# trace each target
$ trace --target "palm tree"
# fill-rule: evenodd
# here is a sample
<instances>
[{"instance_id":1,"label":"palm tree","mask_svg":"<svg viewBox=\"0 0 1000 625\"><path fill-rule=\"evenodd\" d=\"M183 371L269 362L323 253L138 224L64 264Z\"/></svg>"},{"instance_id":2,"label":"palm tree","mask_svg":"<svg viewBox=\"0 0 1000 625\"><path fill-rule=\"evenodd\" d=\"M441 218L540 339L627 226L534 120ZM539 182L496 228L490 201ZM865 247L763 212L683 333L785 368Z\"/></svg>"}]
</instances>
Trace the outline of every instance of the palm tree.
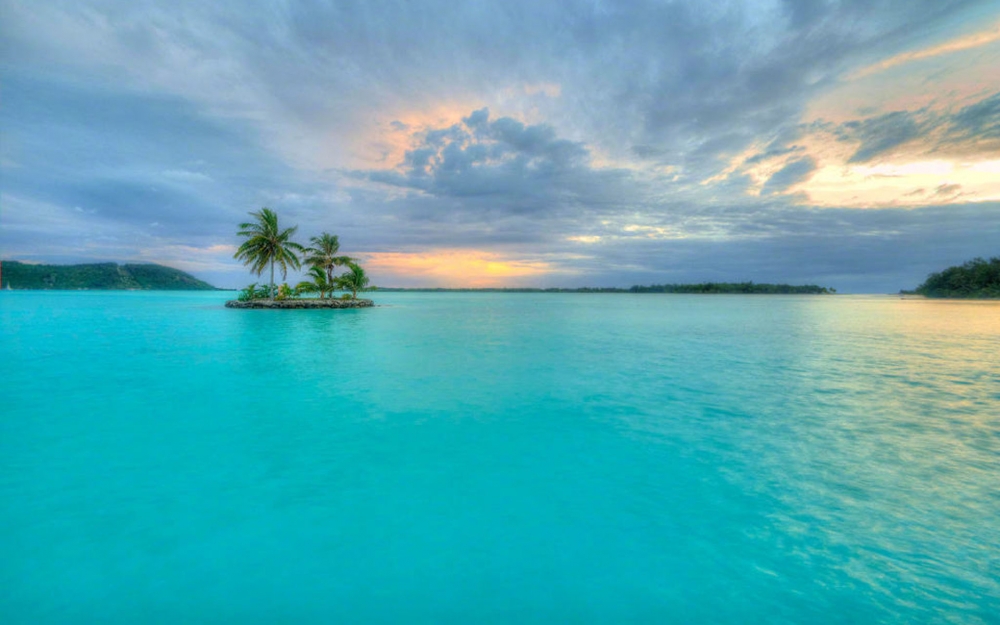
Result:
<instances>
[{"instance_id":1,"label":"palm tree","mask_svg":"<svg viewBox=\"0 0 1000 625\"><path fill-rule=\"evenodd\" d=\"M270 267L269 295L272 300L275 294L274 281L274 268L276 264L281 268L283 279L287 276L288 266L298 270L301 264L296 252L301 252L305 249L300 245L290 240L298 228L293 227L283 230L279 228L277 214L264 206L260 211L248 213L257 221L239 224L238 235L246 239L239 247L234 257L244 262L258 276L262 274L265 268Z\"/></svg>"},{"instance_id":2,"label":"palm tree","mask_svg":"<svg viewBox=\"0 0 1000 625\"><path fill-rule=\"evenodd\" d=\"M319 267L325 271L327 282L334 284L333 268L345 265L355 260L347 256L338 256L339 248L339 237L325 232L320 236L309 239L313 245L305 249L306 254L304 262L314 267Z\"/></svg>"},{"instance_id":3,"label":"palm tree","mask_svg":"<svg viewBox=\"0 0 1000 625\"><path fill-rule=\"evenodd\" d=\"M357 299L357 292L364 291L369 289L370 280L362 267L353 262L347 264L349 270L336 279L338 287L346 291L352 291L352 299Z\"/></svg>"},{"instance_id":4,"label":"palm tree","mask_svg":"<svg viewBox=\"0 0 1000 625\"><path fill-rule=\"evenodd\" d=\"M314 266L309 270L308 274L312 279L312 281L302 281L296 286L296 290L303 293L318 292L321 299L325 298L327 293L334 291L337 285L334 281L328 281L327 276L321 267Z\"/></svg>"}]
</instances>

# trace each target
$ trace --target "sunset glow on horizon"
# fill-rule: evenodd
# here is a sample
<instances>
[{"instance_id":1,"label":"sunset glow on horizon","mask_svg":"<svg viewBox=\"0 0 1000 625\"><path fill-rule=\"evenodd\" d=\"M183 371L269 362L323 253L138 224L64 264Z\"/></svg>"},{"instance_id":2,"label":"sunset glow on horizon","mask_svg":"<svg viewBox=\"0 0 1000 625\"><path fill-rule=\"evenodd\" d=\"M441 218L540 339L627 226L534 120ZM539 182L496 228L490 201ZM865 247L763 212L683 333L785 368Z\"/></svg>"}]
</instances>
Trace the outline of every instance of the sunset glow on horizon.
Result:
<instances>
[{"instance_id":1,"label":"sunset glow on horizon","mask_svg":"<svg viewBox=\"0 0 1000 625\"><path fill-rule=\"evenodd\" d=\"M365 267L375 274L398 276L403 284L386 284L386 286L421 286L447 288L469 287L476 288L529 285L524 279L547 274L552 271L551 264L540 261L528 261L502 257L497 254L480 250L452 249L412 253L392 252L364 254Z\"/></svg>"}]
</instances>

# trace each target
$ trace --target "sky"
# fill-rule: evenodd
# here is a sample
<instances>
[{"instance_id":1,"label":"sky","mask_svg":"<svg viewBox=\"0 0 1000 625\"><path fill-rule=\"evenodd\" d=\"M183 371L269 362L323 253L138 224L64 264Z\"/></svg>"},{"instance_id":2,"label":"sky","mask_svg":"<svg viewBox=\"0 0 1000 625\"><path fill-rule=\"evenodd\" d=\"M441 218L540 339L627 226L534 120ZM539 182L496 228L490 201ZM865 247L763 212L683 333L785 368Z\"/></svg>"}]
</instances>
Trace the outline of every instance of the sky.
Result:
<instances>
[{"instance_id":1,"label":"sky","mask_svg":"<svg viewBox=\"0 0 1000 625\"><path fill-rule=\"evenodd\" d=\"M918 285L929 273L978 256L1000 256L1000 2L993 0L564 1L560 0L447 1L203 2L0 0L0 258L37 262L157 262L185 270L220 287L239 287L258 279L234 258L237 224L265 205L278 213L282 227L296 225L299 243L326 231L339 235L342 252L360 259L377 286L489 287L500 286L567 287L745 280L831 286L842 292L893 292Z\"/></svg>"}]
</instances>

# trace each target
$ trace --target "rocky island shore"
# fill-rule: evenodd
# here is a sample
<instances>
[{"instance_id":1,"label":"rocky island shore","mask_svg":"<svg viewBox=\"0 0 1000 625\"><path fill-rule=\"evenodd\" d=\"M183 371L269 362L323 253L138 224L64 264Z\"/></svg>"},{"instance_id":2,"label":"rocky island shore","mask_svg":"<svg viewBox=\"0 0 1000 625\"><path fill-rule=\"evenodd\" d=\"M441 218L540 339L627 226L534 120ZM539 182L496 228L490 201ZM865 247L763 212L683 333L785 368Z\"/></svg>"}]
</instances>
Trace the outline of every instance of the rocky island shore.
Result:
<instances>
[{"instance_id":1,"label":"rocky island shore","mask_svg":"<svg viewBox=\"0 0 1000 625\"><path fill-rule=\"evenodd\" d=\"M367 299L351 299L347 300L335 299L291 299L287 300L255 300L245 301L231 300L226 302L225 307L241 309L341 309L374 307L374 301Z\"/></svg>"}]
</instances>

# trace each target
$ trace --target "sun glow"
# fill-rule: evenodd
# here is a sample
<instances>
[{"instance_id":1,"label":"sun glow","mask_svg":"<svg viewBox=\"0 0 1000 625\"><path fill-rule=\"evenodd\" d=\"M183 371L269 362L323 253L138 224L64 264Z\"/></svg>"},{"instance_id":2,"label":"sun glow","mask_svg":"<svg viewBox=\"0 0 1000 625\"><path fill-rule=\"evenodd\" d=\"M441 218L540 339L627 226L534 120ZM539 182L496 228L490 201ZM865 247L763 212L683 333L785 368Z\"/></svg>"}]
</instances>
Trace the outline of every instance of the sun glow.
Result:
<instances>
[{"instance_id":1,"label":"sun glow","mask_svg":"<svg viewBox=\"0 0 1000 625\"><path fill-rule=\"evenodd\" d=\"M380 282L395 280L435 287L485 287L516 286L520 280L544 275L554 270L550 264L543 261L509 258L496 253L480 250L439 249L427 252L401 253L376 253L364 254L365 265Z\"/></svg>"},{"instance_id":2,"label":"sun glow","mask_svg":"<svg viewBox=\"0 0 1000 625\"><path fill-rule=\"evenodd\" d=\"M937 160L899 164L888 163L871 166L853 166L831 165L820 167L810 179L789 189L791 193L804 193L810 204L819 206L874 207L897 206L912 206L990 201L1000 200L1000 180L997 161L964 163Z\"/></svg>"},{"instance_id":3,"label":"sun glow","mask_svg":"<svg viewBox=\"0 0 1000 625\"><path fill-rule=\"evenodd\" d=\"M353 166L380 169L390 169L402 163L406 152L415 147L415 135L432 128L444 128L461 123L461 119L482 106L481 102L469 100L440 103L430 107L417 109L387 111L379 113L378 120L373 127L368 127L358 134L352 142Z\"/></svg>"},{"instance_id":4,"label":"sun glow","mask_svg":"<svg viewBox=\"0 0 1000 625\"><path fill-rule=\"evenodd\" d=\"M505 116L514 118L525 123L537 123L543 121L532 99L559 99L562 89L561 84L550 82L513 84L492 94L461 97L416 106L388 108L377 112L373 123L360 126L351 139L351 158L353 166L361 168L390 169L399 165L404 159L405 153L415 147L418 135L423 132L434 129L441 129L462 123L462 119L479 109L488 106L494 119Z\"/></svg>"}]
</instances>

